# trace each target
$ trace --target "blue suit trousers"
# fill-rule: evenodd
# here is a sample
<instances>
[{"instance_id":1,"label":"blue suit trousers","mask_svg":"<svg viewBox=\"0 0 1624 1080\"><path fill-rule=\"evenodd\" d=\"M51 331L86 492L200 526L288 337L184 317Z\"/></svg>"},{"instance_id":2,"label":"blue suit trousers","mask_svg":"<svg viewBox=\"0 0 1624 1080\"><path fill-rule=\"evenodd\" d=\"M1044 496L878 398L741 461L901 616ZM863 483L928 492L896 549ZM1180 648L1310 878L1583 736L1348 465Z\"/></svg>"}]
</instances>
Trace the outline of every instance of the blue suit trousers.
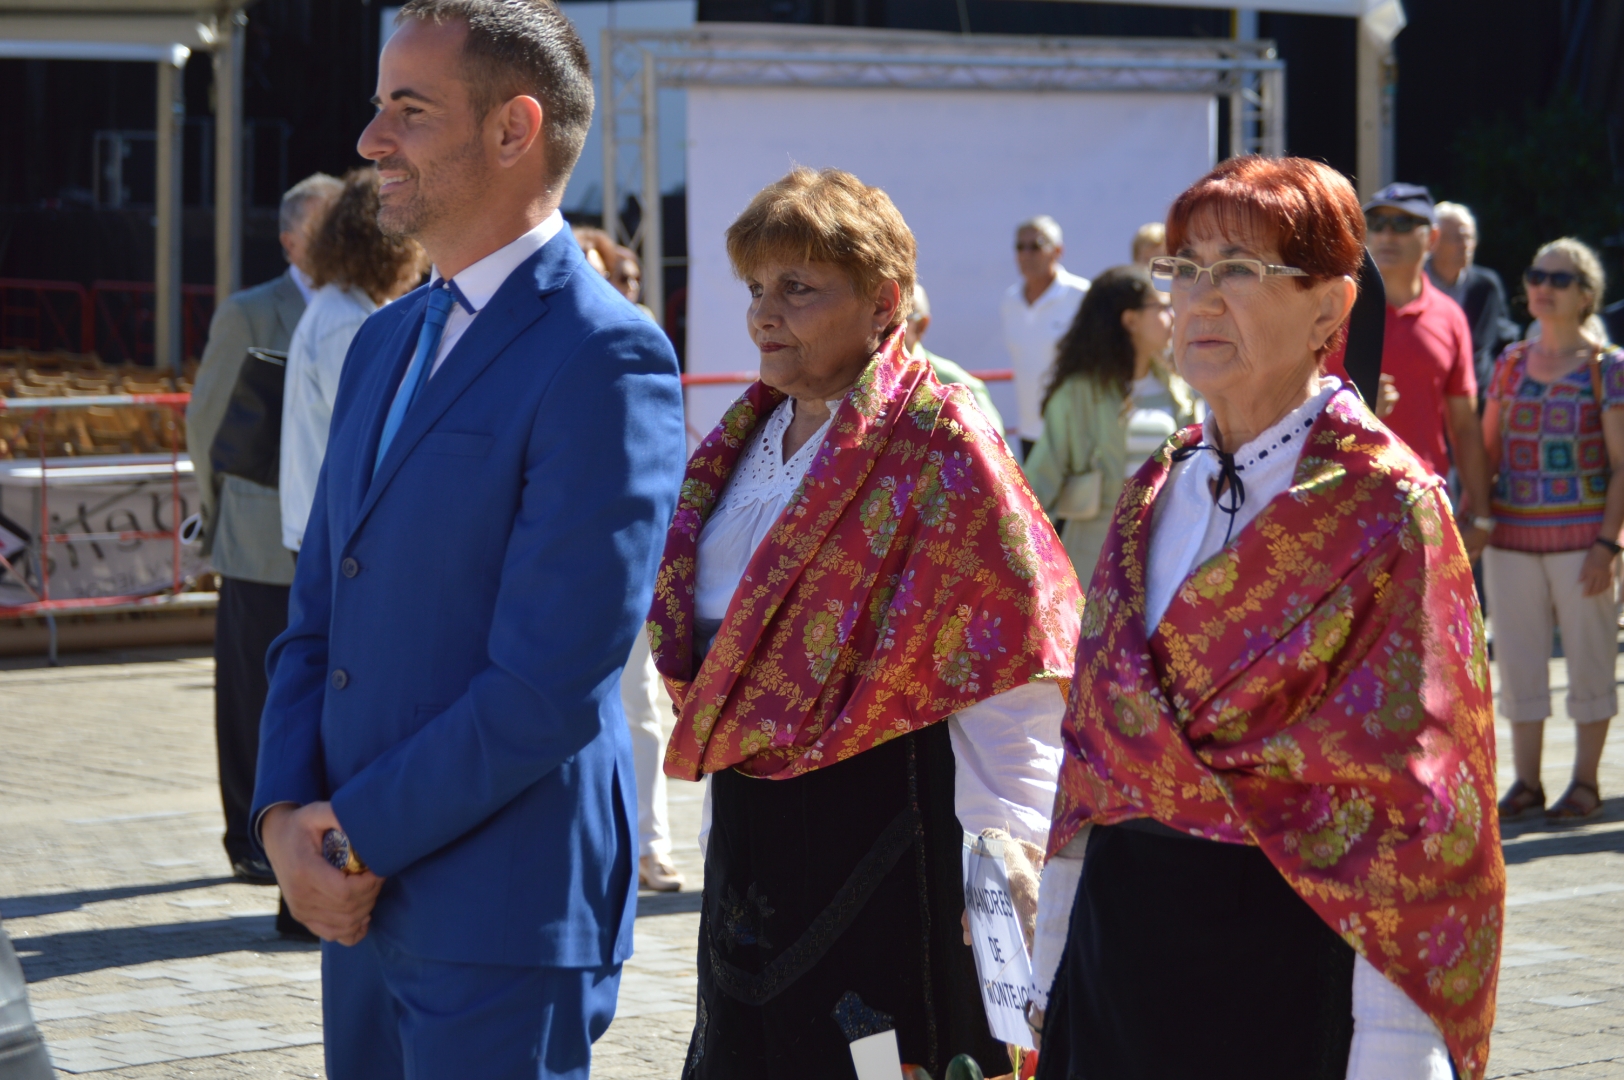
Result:
<instances>
[{"instance_id":1,"label":"blue suit trousers","mask_svg":"<svg viewBox=\"0 0 1624 1080\"><path fill-rule=\"evenodd\" d=\"M322 948L323 1012L328 1080L588 1080L592 1046L613 1020L621 973L620 964L594 969L467 964L424 959L405 954L374 933L352 948L328 941Z\"/></svg>"}]
</instances>

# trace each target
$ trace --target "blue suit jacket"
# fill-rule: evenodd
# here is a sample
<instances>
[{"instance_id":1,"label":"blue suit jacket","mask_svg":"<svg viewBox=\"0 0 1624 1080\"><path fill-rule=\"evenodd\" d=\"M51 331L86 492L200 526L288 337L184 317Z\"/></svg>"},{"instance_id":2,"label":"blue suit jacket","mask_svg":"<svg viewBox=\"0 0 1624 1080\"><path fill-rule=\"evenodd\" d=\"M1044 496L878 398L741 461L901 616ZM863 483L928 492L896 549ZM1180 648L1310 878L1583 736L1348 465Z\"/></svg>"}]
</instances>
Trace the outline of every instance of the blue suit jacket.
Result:
<instances>
[{"instance_id":1,"label":"blue suit jacket","mask_svg":"<svg viewBox=\"0 0 1624 1080\"><path fill-rule=\"evenodd\" d=\"M373 477L373 464L385 417L422 327L426 289L384 307L360 328L344 366L325 459L293 586L288 630L271 646L253 815L274 803L330 800L358 855L387 880L370 928L417 957L464 962L596 968L630 956L635 911L635 781L617 679L651 602L653 579L682 476L686 449L677 361L664 335L587 266L566 231L513 271L426 384Z\"/></svg>"}]
</instances>

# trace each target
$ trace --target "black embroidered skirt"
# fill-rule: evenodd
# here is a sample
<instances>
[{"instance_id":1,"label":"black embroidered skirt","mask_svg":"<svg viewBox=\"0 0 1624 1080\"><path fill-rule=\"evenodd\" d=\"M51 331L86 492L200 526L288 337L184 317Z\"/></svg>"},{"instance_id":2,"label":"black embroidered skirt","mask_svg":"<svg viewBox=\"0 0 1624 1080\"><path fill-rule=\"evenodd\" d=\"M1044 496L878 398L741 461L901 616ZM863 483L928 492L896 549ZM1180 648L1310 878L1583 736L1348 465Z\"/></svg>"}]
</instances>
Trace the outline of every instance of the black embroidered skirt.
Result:
<instances>
[{"instance_id":1,"label":"black embroidered skirt","mask_svg":"<svg viewBox=\"0 0 1624 1080\"><path fill-rule=\"evenodd\" d=\"M1353 950L1292 890L1260 849L1208 841L1139 823L1092 830L1065 949L1046 1016L1037 1080L1219 1080L1345 1080L1352 1031Z\"/></svg>"},{"instance_id":2,"label":"black embroidered skirt","mask_svg":"<svg viewBox=\"0 0 1624 1080\"><path fill-rule=\"evenodd\" d=\"M845 1036L833 1013L849 992L846 1009L882 1013L897 1033L903 1062L923 1065L939 1078L954 1054L969 1053L990 1077L1010 1071L1006 1052L988 1033L970 949L962 940L961 828L954 812L954 762L946 724L937 724L801 777L778 781L751 778L730 770L712 776L713 824L708 843L698 958L700 999L683 1080L839 1080L855 1076Z\"/></svg>"}]
</instances>

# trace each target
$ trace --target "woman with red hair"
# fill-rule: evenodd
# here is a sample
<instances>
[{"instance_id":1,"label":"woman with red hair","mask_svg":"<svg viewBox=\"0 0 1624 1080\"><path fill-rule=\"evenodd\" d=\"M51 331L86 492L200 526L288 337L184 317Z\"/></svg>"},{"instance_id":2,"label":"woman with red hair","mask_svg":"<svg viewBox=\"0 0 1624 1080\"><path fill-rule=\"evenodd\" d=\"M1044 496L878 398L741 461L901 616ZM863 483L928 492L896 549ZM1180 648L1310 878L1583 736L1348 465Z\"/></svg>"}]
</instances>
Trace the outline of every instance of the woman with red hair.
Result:
<instances>
[{"instance_id":1,"label":"woman with red hair","mask_svg":"<svg viewBox=\"0 0 1624 1080\"><path fill-rule=\"evenodd\" d=\"M1352 186L1331 168L1306 160L1249 157L1227 161L1180 196L1168 215L1167 256L1152 260L1152 274L1172 295L1176 369L1210 404L1208 421L1178 434L1126 484L1087 595L1038 919L1041 1078L1279 1077L1283 1080L1443 1080L1483 1076L1493 1020L1505 873L1495 814L1493 728L1485 644L1469 565L1441 484L1321 363L1344 336L1363 253L1363 216Z\"/></svg>"}]
</instances>

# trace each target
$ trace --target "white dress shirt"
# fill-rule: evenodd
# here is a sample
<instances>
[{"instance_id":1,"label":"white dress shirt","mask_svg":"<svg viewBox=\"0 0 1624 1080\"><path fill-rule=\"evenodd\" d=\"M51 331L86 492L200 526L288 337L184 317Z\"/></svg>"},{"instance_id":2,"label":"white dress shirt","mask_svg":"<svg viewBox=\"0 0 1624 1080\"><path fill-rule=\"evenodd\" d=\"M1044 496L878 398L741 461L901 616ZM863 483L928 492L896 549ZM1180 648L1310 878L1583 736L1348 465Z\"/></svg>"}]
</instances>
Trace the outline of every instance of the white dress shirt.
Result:
<instances>
[{"instance_id":1,"label":"white dress shirt","mask_svg":"<svg viewBox=\"0 0 1624 1080\"><path fill-rule=\"evenodd\" d=\"M955 809L964 829L974 833L996 827L1042 848L1046 843L1062 753L1059 728L1065 704L1055 683L1039 682L1016 687L954 714L947 722L956 764ZM793 399L781 403L753 435L698 540L695 593L696 646L707 649L754 554L783 511L811 465L830 422L826 422L787 462L782 457L783 439L793 417ZM707 785L700 835L701 850L705 849L710 823L710 797ZM839 402L830 402L831 420Z\"/></svg>"},{"instance_id":2,"label":"white dress shirt","mask_svg":"<svg viewBox=\"0 0 1624 1080\"><path fill-rule=\"evenodd\" d=\"M314 501L315 490L327 446L330 423L342 368L351 342L361 326L377 307L364 291L330 283L317 290L296 327L289 348L285 372L279 484L283 546L298 552Z\"/></svg>"},{"instance_id":3,"label":"white dress shirt","mask_svg":"<svg viewBox=\"0 0 1624 1080\"><path fill-rule=\"evenodd\" d=\"M1320 378L1312 397L1234 453L1236 469L1244 484L1245 498L1231 524L1230 515L1219 509L1211 492L1220 472L1216 453L1204 450L1174 464L1154 506L1146 576L1146 634L1152 636L1176 593L1194 570L1226 545L1226 537L1236 537L1270 502L1290 488L1307 433L1341 383L1334 375ZM1203 423L1202 443L1217 446L1218 431L1215 418L1210 414ZM1227 492L1220 501L1229 504Z\"/></svg>"},{"instance_id":4,"label":"white dress shirt","mask_svg":"<svg viewBox=\"0 0 1624 1080\"><path fill-rule=\"evenodd\" d=\"M1057 265L1055 279L1033 304L1026 303L1024 281L1018 281L1006 291L1001 303L1000 312L1005 343L1011 360L1017 404L1016 431L1020 438L1035 441L1042 435L1042 401L1054 364L1056 345L1069 328L1090 285L1089 280L1069 273Z\"/></svg>"},{"instance_id":5,"label":"white dress shirt","mask_svg":"<svg viewBox=\"0 0 1624 1080\"><path fill-rule=\"evenodd\" d=\"M288 274L298 290L303 300L307 305L311 302L316 290L308 276L298 266L289 264Z\"/></svg>"},{"instance_id":6,"label":"white dress shirt","mask_svg":"<svg viewBox=\"0 0 1624 1080\"><path fill-rule=\"evenodd\" d=\"M432 379L474 319L516 269L562 231L565 225L561 213L556 210L539 225L464 269L451 278L461 295L475 309L471 314L460 302L452 306L428 377ZM431 269L431 282L441 278L438 267Z\"/></svg>"},{"instance_id":7,"label":"white dress shirt","mask_svg":"<svg viewBox=\"0 0 1624 1080\"><path fill-rule=\"evenodd\" d=\"M1341 384L1335 377L1323 377L1309 400L1235 452L1235 463L1245 486L1245 499L1232 524L1213 498L1212 485L1219 473L1215 454L1200 452L1174 465L1156 501L1148 555L1146 620L1148 633L1154 633L1179 587L1199 565L1219 551L1272 501L1290 488L1307 432ZM1352 1011L1355 1023L1346 1080L1450 1080L1452 1074L1447 1049L1433 1020L1400 989L1362 957L1356 957L1352 991ZM1057 970L1080 877L1088 832L1086 828L1046 865L1041 883L1034 963L1040 1005L1046 1006L1048 990ZM1213 445L1218 430L1211 414L1203 424L1203 441Z\"/></svg>"}]
</instances>

